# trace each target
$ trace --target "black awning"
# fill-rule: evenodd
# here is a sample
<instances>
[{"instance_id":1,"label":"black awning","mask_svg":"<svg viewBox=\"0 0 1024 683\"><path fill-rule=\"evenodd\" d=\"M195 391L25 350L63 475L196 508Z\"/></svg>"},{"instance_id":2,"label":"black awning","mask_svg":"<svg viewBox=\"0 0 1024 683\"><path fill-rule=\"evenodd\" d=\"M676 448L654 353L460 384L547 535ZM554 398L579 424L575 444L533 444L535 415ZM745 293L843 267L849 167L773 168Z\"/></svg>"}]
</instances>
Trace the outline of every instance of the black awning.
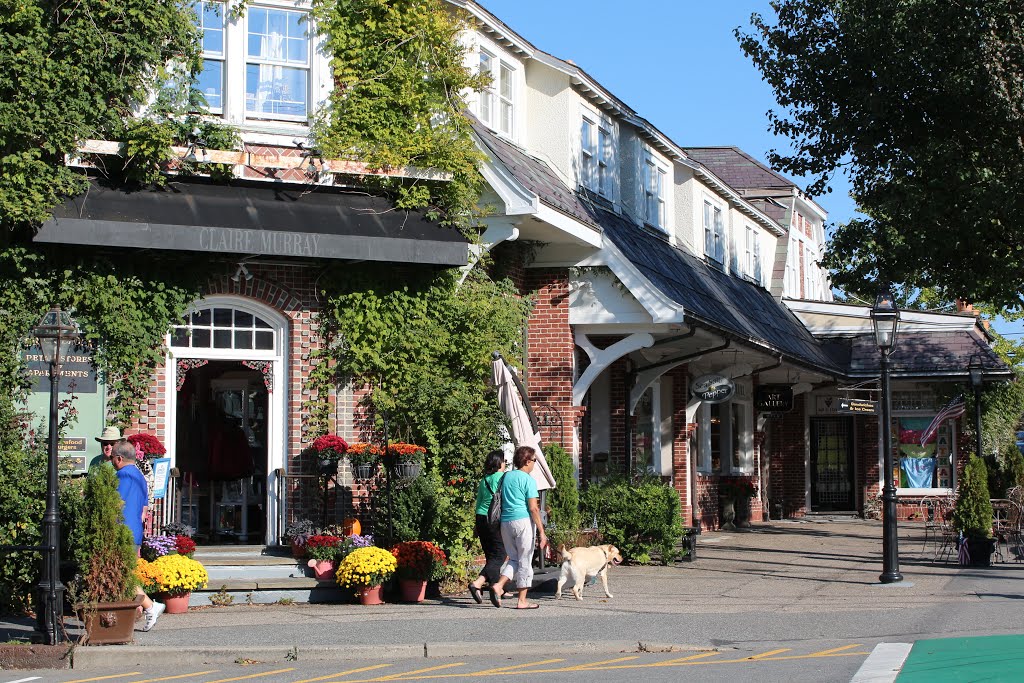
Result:
<instances>
[{"instance_id":1,"label":"black awning","mask_svg":"<svg viewBox=\"0 0 1024 683\"><path fill-rule=\"evenodd\" d=\"M36 242L239 254L381 261L463 267L468 261L468 242L456 229L442 227L426 219L422 213L397 209L387 198L331 188L244 184L223 185L200 182L174 182L161 189L133 190L111 187L93 179L87 192L58 206L34 238Z\"/></svg>"}]
</instances>

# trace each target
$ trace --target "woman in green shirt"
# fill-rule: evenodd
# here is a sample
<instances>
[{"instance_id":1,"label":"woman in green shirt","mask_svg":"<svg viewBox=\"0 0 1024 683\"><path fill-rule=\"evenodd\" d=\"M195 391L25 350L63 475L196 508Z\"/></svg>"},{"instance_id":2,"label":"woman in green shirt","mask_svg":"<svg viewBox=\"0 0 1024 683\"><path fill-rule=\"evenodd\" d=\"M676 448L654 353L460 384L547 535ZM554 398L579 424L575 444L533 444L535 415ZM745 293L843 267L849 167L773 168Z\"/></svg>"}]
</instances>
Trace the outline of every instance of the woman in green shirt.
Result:
<instances>
[{"instance_id":1,"label":"woman in green shirt","mask_svg":"<svg viewBox=\"0 0 1024 683\"><path fill-rule=\"evenodd\" d=\"M475 532L479 538L486 558L486 562L479 576L469 584L469 591L477 603L482 603L482 589L486 583L493 585L500 578L500 570L506 556L501 536L493 531L488 523L487 516L495 492L505 472L505 460L502 450L496 450L489 453L485 461L484 476L478 487L475 511L476 515Z\"/></svg>"}]
</instances>

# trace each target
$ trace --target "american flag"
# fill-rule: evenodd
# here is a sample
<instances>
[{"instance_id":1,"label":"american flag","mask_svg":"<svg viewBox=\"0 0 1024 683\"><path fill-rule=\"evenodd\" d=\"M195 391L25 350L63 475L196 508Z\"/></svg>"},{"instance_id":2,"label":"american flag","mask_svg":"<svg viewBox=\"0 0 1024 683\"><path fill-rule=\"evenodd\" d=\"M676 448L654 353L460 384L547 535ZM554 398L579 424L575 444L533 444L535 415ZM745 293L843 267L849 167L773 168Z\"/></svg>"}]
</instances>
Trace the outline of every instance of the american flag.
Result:
<instances>
[{"instance_id":1,"label":"american flag","mask_svg":"<svg viewBox=\"0 0 1024 683\"><path fill-rule=\"evenodd\" d=\"M963 395L961 394L950 400L935 416L926 429L922 432L920 444L922 447L932 438L941 424L947 420L959 417L965 413L966 407Z\"/></svg>"}]
</instances>

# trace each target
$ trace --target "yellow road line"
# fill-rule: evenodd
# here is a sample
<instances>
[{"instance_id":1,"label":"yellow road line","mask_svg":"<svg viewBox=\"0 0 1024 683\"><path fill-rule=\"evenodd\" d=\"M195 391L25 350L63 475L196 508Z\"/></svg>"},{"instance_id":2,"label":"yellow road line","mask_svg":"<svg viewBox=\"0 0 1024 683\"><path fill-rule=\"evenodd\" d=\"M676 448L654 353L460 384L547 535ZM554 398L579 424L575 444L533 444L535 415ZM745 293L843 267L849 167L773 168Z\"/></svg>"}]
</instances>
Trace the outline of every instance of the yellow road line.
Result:
<instances>
[{"instance_id":1,"label":"yellow road line","mask_svg":"<svg viewBox=\"0 0 1024 683\"><path fill-rule=\"evenodd\" d=\"M750 660L759 660L773 656L779 654L792 651L792 648L781 648L745 658L745 659Z\"/></svg>"},{"instance_id":2,"label":"yellow road line","mask_svg":"<svg viewBox=\"0 0 1024 683\"><path fill-rule=\"evenodd\" d=\"M378 665L367 666L342 672L336 673L315 678L305 679L291 683L312 683L317 681L321 681L363 672L387 667L391 664L376 664Z\"/></svg>"},{"instance_id":3,"label":"yellow road line","mask_svg":"<svg viewBox=\"0 0 1024 683\"><path fill-rule=\"evenodd\" d=\"M714 656L717 656L723 654L720 652L707 652L699 654L658 662L651 666L666 666L673 665Z\"/></svg>"},{"instance_id":4,"label":"yellow road line","mask_svg":"<svg viewBox=\"0 0 1024 683\"><path fill-rule=\"evenodd\" d=\"M614 659L582 664L559 669L562 671L569 671L586 670L626 661L637 660L638 656L628 656Z\"/></svg>"},{"instance_id":5,"label":"yellow road line","mask_svg":"<svg viewBox=\"0 0 1024 683\"><path fill-rule=\"evenodd\" d=\"M142 672L134 671L133 672L95 677L83 679L79 679L67 682L68 683L88 683L94 681L108 680L118 678L122 678L142 674Z\"/></svg>"},{"instance_id":6,"label":"yellow road line","mask_svg":"<svg viewBox=\"0 0 1024 683\"><path fill-rule=\"evenodd\" d=\"M852 644L844 646L830 649L813 653L808 656L824 656L829 655L846 650L857 647L861 646L861 644Z\"/></svg>"},{"instance_id":7,"label":"yellow road line","mask_svg":"<svg viewBox=\"0 0 1024 683\"><path fill-rule=\"evenodd\" d=\"M519 669L548 664L556 663L564 661L564 659L548 659L534 662L485 670L476 672L472 675L491 675L513 671Z\"/></svg>"},{"instance_id":8,"label":"yellow road line","mask_svg":"<svg viewBox=\"0 0 1024 683\"><path fill-rule=\"evenodd\" d=\"M407 676L414 676L419 674L457 667L466 665L464 663L451 663L417 670L415 671L398 673L374 679L371 680L376 681L382 681L399 680Z\"/></svg>"},{"instance_id":9,"label":"yellow road line","mask_svg":"<svg viewBox=\"0 0 1024 683\"><path fill-rule=\"evenodd\" d=\"M228 683L234 681L246 680L252 678L256 678L294 671L294 667L288 668L265 672L230 678L221 679L207 682L208 683Z\"/></svg>"},{"instance_id":10,"label":"yellow road line","mask_svg":"<svg viewBox=\"0 0 1024 683\"><path fill-rule=\"evenodd\" d=\"M198 676L218 672L218 670L209 670L207 671L202 671L193 673L176 675L157 678L146 679L138 681L134 681L131 683L155 683L159 681L165 681Z\"/></svg>"}]
</instances>

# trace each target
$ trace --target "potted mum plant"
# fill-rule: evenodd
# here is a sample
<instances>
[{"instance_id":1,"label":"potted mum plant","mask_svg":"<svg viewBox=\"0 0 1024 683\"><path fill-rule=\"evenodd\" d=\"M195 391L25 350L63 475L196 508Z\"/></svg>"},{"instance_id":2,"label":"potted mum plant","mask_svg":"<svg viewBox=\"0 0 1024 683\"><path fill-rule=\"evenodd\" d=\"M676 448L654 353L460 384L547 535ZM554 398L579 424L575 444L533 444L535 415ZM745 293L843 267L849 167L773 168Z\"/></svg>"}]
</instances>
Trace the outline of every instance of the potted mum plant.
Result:
<instances>
[{"instance_id":1,"label":"potted mum plant","mask_svg":"<svg viewBox=\"0 0 1024 683\"><path fill-rule=\"evenodd\" d=\"M313 570L315 578L322 581L331 580L337 568L337 563L343 540L340 536L332 535L318 535L310 535L305 542L305 552L308 557L307 566Z\"/></svg>"},{"instance_id":2,"label":"potted mum plant","mask_svg":"<svg viewBox=\"0 0 1024 683\"><path fill-rule=\"evenodd\" d=\"M423 602L428 581L439 577L448 561L443 550L430 541L408 541L397 544L391 551L397 562L396 576L398 576L401 599L405 602Z\"/></svg>"},{"instance_id":3,"label":"potted mum plant","mask_svg":"<svg viewBox=\"0 0 1024 683\"><path fill-rule=\"evenodd\" d=\"M409 443L397 442L389 444L383 459L386 466L392 469L397 476L404 479L411 479L419 476L426 449L421 446Z\"/></svg>"},{"instance_id":4,"label":"potted mum plant","mask_svg":"<svg viewBox=\"0 0 1024 683\"><path fill-rule=\"evenodd\" d=\"M166 606L166 614L178 614L187 612L189 600L192 591L207 587L208 575L203 565L198 561L176 553L159 556L153 563L160 574L161 578L158 584L158 593L162 593L162 601Z\"/></svg>"},{"instance_id":5,"label":"potted mum plant","mask_svg":"<svg viewBox=\"0 0 1024 683\"><path fill-rule=\"evenodd\" d=\"M164 534L144 538L140 548L140 556L147 561L152 562L158 558L170 554L178 552L177 547L177 536Z\"/></svg>"},{"instance_id":6,"label":"potted mum plant","mask_svg":"<svg viewBox=\"0 0 1024 683\"><path fill-rule=\"evenodd\" d=\"M987 468L983 459L973 455L965 467L959 486L953 513L952 523L955 530L959 532L959 564L981 567L990 566L994 545L992 534L992 509L989 497Z\"/></svg>"},{"instance_id":7,"label":"potted mum plant","mask_svg":"<svg viewBox=\"0 0 1024 683\"><path fill-rule=\"evenodd\" d=\"M371 546L353 550L341 561L336 574L336 580L340 586L355 589L362 605L382 604L382 584L393 576L397 568L397 560L393 554L381 548Z\"/></svg>"},{"instance_id":8,"label":"potted mum plant","mask_svg":"<svg viewBox=\"0 0 1024 683\"><path fill-rule=\"evenodd\" d=\"M139 433L130 435L125 438L136 448L136 454L137 464L140 470L145 474L150 475L152 471L149 461L166 454L166 449L155 435L145 433Z\"/></svg>"},{"instance_id":9,"label":"potted mum plant","mask_svg":"<svg viewBox=\"0 0 1024 683\"><path fill-rule=\"evenodd\" d=\"M719 484L719 498L722 504L723 511L721 529L732 530L738 526L743 527L749 526L749 503L755 492L755 488L751 480L743 478L724 480ZM744 512L743 517L737 521L737 507Z\"/></svg>"},{"instance_id":10,"label":"potted mum plant","mask_svg":"<svg viewBox=\"0 0 1024 683\"><path fill-rule=\"evenodd\" d=\"M86 631L85 642L90 645L128 643L132 640L137 608L141 606L141 596L136 595L137 578L136 571L137 561L132 533L121 521L122 501L117 490L117 478L113 468L105 464L92 468L85 483L83 510L87 511L81 521L81 542L74 555L80 574L69 591L75 597L76 607Z\"/></svg>"},{"instance_id":11,"label":"potted mum plant","mask_svg":"<svg viewBox=\"0 0 1024 683\"><path fill-rule=\"evenodd\" d=\"M319 467L321 475L331 476L337 474L338 463L348 450L349 446L345 440L335 434L327 434L319 437L314 440L312 447L319 458Z\"/></svg>"},{"instance_id":12,"label":"potted mum plant","mask_svg":"<svg viewBox=\"0 0 1024 683\"><path fill-rule=\"evenodd\" d=\"M291 548L292 556L297 559L305 557L305 544L309 537L315 533L315 526L312 520L306 519L302 519L297 521L286 527L283 542Z\"/></svg>"},{"instance_id":13,"label":"potted mum plant","mask_svg":"<svg viewBox=\"0 0 1024 683\"><path fill-rule=\"evenodd\" d=\"M380 447L374 444L366 443L354 443L349 446L347 456L352 467L354 477L358 479L368 479L372 478L380 458L381 452Z\"/></svg>"}]
</instances>

